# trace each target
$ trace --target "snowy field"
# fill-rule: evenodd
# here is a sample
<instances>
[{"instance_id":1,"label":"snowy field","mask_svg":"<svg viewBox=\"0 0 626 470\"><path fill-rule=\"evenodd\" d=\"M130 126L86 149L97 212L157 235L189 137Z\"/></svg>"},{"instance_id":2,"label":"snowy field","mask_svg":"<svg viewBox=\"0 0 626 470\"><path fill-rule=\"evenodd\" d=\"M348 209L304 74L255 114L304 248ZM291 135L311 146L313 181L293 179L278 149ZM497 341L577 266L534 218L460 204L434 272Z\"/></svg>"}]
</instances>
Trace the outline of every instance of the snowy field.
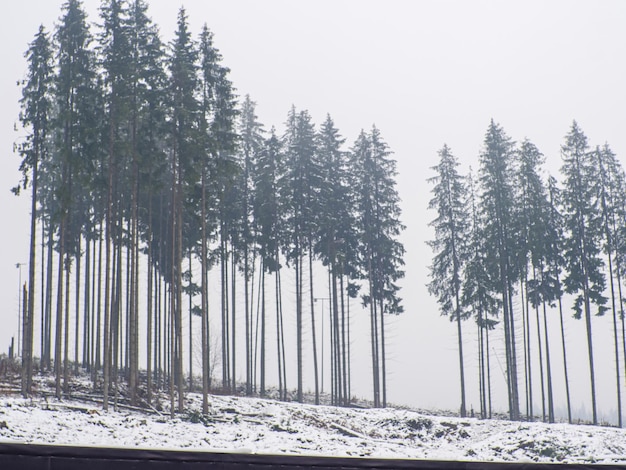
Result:
<instances>
[{"instance_id":1,"label":"snowy field","mask_svg":"<svg viewBox=\"0 0 626 470\"><path fill-rule=\"evenodd\" d=\"M82 400L59 400L42 397L23 399L13 395L0 397L0 440L4 442L145 448L230 451L270 454L295 454L448 460L591 463L626 463L626 430L585 425L527 423L431 415L402 409L361 409L306 405L253 398L210 396L211 409L208 417L201 416L201 395L188 394L186 398L189 411L173 419L156 411L142 412L122 408L104 413L99 405Z\"/></svg>"}]
</instances>

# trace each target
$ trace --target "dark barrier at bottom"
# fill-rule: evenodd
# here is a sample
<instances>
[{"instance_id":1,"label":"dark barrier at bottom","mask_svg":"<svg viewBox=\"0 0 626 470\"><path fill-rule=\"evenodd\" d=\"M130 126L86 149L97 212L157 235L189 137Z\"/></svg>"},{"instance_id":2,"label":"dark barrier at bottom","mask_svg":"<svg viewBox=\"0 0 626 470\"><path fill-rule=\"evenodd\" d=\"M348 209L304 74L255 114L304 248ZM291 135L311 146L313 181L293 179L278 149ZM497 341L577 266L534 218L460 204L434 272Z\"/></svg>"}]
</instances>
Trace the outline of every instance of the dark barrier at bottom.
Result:
<instances>
[{"instance_id":1,"label":"dark barrier at bottom","mask_svg":"<svg viewBox=\"0 0 626 470\"><path fill-rule=\"evenodd\" d=\"M231 470L278 469L282 470L301 469L322 469L345 470L371 469L472 470L484 469L489 470L604 470L617 469L626 470L626 466L610 465L507 463L388 459L350 458L223 453L114 448L58 446L0 443L0 470L178 470L193 470L216 469Z\"/></svg>"}]
</instances>

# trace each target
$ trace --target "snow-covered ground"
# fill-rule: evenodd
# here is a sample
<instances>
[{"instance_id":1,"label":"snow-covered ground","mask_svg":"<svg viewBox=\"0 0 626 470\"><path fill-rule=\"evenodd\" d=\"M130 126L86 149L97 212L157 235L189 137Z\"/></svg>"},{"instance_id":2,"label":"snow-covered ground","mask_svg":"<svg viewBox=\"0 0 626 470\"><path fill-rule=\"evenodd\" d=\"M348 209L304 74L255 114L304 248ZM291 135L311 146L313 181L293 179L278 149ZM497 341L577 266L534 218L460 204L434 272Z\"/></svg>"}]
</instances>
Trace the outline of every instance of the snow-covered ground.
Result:
<instances>
[{"instance_id":1,"label":"snow-covered ground","mask_svg":"<svg viewBox=\"0 0 626 470\"><path fill-rule=\"evenodd\" d=\"M190 411L173 419L155 412L146 413L124 409L104 413L99 405L81 400L59 400L40 397L25 399L13 395L0 397L0 441L26 443L198 450L224 450L256 453L386 457L449 460L597 463L626 463L626 430L585 425L529 423L436 416L403 409L361 409L306 405L254 398L210 396L211 411L208 417L201 416L201 396L189 393L186 398Z\"/></svg>"}]
</instances>

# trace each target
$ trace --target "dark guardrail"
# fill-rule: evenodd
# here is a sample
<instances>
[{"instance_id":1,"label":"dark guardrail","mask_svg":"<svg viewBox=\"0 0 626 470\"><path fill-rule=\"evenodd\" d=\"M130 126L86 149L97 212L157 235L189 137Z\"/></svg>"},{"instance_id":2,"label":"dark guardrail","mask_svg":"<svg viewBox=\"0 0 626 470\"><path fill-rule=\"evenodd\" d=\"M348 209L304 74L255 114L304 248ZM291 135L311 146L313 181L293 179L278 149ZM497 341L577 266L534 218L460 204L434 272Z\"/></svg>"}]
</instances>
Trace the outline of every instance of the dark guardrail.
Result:
<instances>
[{"instance_id":1,"label":"dark guardrail","mask_svg":"<svg viewBox=\"0 0 626 470\"><path fill-rule=\"evenodd\" d=\"M200 470L209 469L232 470L277 469L281 470L302 469L356 470L363 469L480 470L584 470L606 470L615 469L626 470L626 466L617 465L577 464L510 463L390 459L322 457L315 456L221 453L194 451L176 451L96 447L81 447L0 443L0 470Z\"/></svg>"}]
</instances>

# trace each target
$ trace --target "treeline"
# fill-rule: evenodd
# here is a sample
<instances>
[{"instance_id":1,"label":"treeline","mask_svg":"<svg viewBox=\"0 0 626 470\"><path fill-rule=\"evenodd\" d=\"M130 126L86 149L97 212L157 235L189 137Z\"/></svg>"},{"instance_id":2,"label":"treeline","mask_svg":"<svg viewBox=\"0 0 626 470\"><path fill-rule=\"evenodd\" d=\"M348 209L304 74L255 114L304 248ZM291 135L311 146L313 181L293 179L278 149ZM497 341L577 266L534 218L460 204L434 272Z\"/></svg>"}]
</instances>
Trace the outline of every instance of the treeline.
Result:
<instances>
[{"instance_id":1,"label":"treeline","mask_svg":"<svg viewBox=\"0 0 626 470\"><path fill-rule=\"evenodd\" d=\"M588 358L593 424L598 423L592 325L593 316L611 315L614 357L602 359L614 361L617 387L618 425L622 427L622 409L620 369L626 366L626 344L623 284L626 276L626 174L609 145L591 147L581 128L574 122L561 147L561 181L543 174L544 156L529 139L515 144L499 125L491 121L480 152L478 174L460 175L458 160L446 145L439 152L439 163L433 168L431 209L437 214L431 225L436 233L431 245L434 255L430 270L429 291L438 298L441 313L455 323L458 340L461 393L461 414L466 415L466 386L463 350L463 320L473 319L477 325L480 407L480 416L491 417L490 332L501 327L504 344L509 415L511 419L535 419L539 405L533 403L533 368L539 367L541 397L541 415L544 421L554 422L554 380L564 380L569 421L572 422L564 317L571 310L574 318L584 320ZM558 315L561 341L558 345L550 344L549 315ZM557 368L565 373L563 377L554 377L555 365L551 359L554 348L561 349L563 361ZM525 415L520 409L520 402L525 403Z\"/></svg>"},{"instance_id":2,"label":"treeline","mask_svg":"<svg viewBox=\"0 0 626 470\"><path fill-rule=\"evenodd\" d=\"M322 292L330 307L332 399L335 404L350 403L350 298L360 297L369 311L374 405L386 405L385 315L401 313L397 282L403 273L399 198L395 188L395 162L377 127L361 132L349 151L330 116L317 128L308 112L290 109L282 135L273 128L266 132L255 114L255 103L247 96L239 103L227 69L206 25L196 39L190 33L184 8L179 13L174 39L166 45L148 15L146 0L106 0L101 3L99 25L94 33L79 0L67 0L52 37L42 25L26 53L28 73L22 84L20 121L26 136L18 143L23 179L13 191L32 190L29 273L24 292L22 360L22 394L30 394L36 342L39 350L41 372L54 370L58 398L68 391L70 376L82 369L90 371L95 389L102 393L105 410L123 381L133 404L141 398L151 404L155 390L169 390L172 413L183 410L185 387L193 388L194 317L199 318L202 371L203 411L207 412L214 368L221 370L221 389L234 392L238 375L245 377L245 393L267 393L267 368L275 366L280 396L285 399L288 386L297 389L297 399L303 401L303 375L314 378L316 403L320 401L316 292ZM209 271L219 274L220 309L209 312ZM295 309L287 308L282 286L285 273L295 279ZM284 316L295 317L295 351L286 351ZM297 378L287 377L287 357L297 361ZM312 351L304 351L304 334L311 334ZM303 370L305 354L313 359L313 370ZM237 363L237 351L245 351L245 363ZM40 324L40 338L35 338L35 324ZM270 321L277 337L269 338ZM329 280L314 287L315 278ZM310 314L310 331L303 328ZM219 325L219 332L210 331L210 325ZM184 312L190 323L183 329Z\"/></svg>"}]
</instances>

